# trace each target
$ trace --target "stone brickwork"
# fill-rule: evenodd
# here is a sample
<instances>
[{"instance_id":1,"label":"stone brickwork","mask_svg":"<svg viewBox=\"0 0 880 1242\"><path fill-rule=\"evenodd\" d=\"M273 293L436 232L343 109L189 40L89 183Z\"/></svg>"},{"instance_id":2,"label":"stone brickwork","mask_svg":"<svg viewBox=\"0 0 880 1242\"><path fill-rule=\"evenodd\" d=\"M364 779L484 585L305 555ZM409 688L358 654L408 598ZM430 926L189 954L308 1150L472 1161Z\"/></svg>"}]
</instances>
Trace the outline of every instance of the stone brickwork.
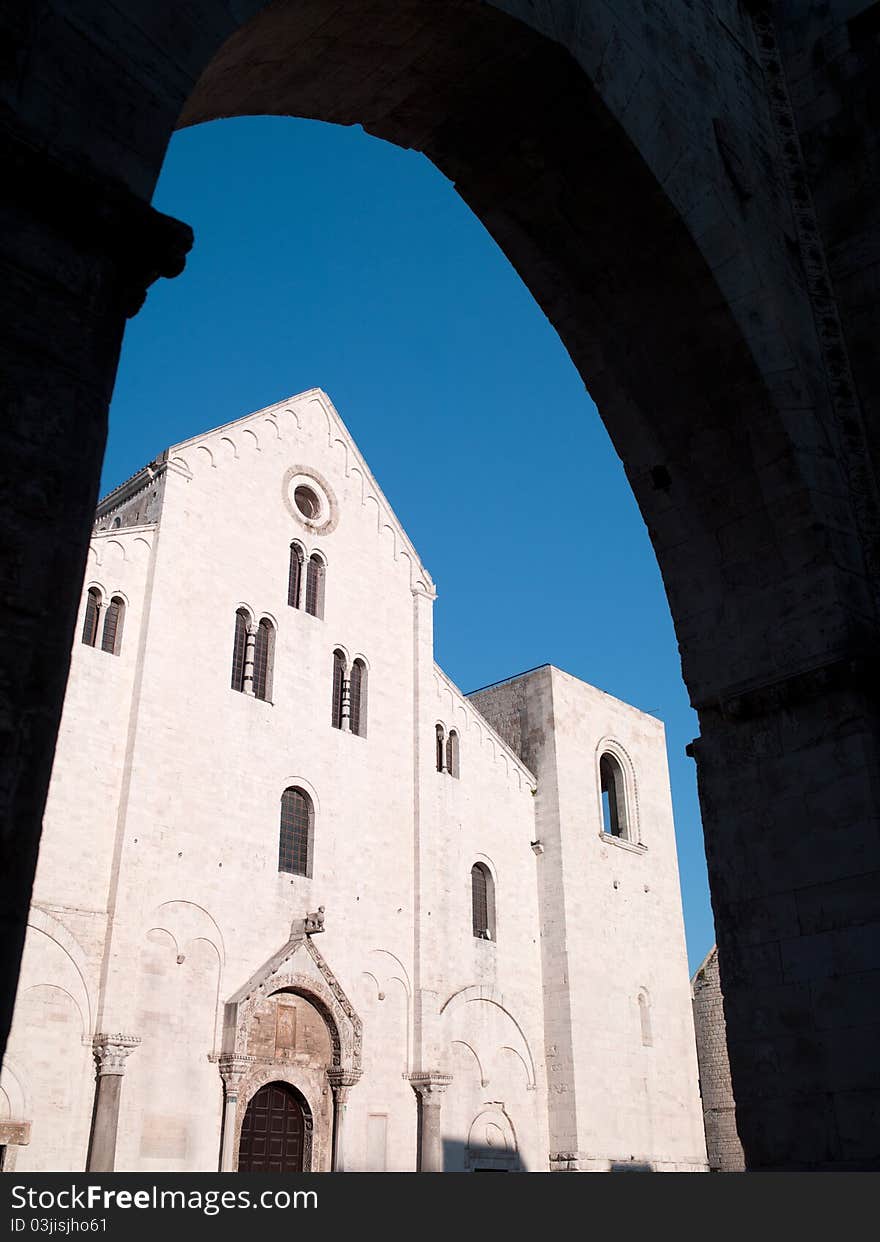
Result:
<instances>
[{"instance_id":1,"label":"stone brickwork","mask_svg":"<svg viewBox=\"0 0 880 1242\"><path fill-rule=\"evenodd\" d=\"M745 1166L742 1146L736 1127L735 1106L731 1082L723 1004L718 966L717 947L713 948L692 979L694 1021L707 1152L710 1172L742 1172Z\"/></svg>"}]
</instances>

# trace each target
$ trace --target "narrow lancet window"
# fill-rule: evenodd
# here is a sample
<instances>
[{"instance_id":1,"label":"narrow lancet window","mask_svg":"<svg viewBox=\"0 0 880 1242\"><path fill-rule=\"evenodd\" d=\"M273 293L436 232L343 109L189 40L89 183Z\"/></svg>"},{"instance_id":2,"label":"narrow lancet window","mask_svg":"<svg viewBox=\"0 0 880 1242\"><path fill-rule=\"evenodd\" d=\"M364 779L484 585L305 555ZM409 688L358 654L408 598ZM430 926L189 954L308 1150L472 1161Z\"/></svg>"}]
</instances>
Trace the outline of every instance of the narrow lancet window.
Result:
<instances>
[{"instance_id":1,"label":"narrow lancet window","mask_svg":"<svg viewBox=\"0 0 880 1242\"><path fill-rule=\"evenodd\" d=\"M308 562L306 578L306 601L305 606L306 612L319 618L323 618L324 608L325 574L325 566L323 560L316 554L312 554Z\"/></svg>"},{"instance_id":2,"label":"narrow lancet window","mask_svg":"<svg viewBox=\"0 0 880 1242\"><path fill-rule=\"evenodd\" d=\"M474 864L471 871L473 935L478 939L495 940L495 917L494 884L491 873L485 864L479 862Z\"/></svg>"},{"instance_id":3,"label":"narrow lancet window","mask_svg":"<svg viewBox=\"0 0 880 1242\"><path fill-rule=\"evenodd\" d=\"M629 839L624 773L618 760L608 752L601 756L599 766L602 802L603 830L606 834L623 839Z\"/></svg>"},{"instance_id":4,"label":"narrow lancet window","mask_svg":"<svg viewBox=\"0 0 880 1242\"><path fill-rule=\"evenodd\" d=\"M244 692L244 683L248 633L250 622L250 617L246 609L240 608L236 614L231 676L231 688L240 692Z\"/></svg>"},{"instance_id":5,"label":"narrow lancet window","mask_svg":"<svg viewBox=\"0 0 880 1242\"><path fill-rule=\"evenodd\" d=\"M82 635L82 643L93 647L96 645L102 598L100 589L93 587L88 590Z\"/></svg>"},{"instance_id":6,"label":"narrow lancet window","mask_svg":"<svg viewBox=\"0 0 880 1242\"><path fill-rule=\"evenodd\" d=\"M288 587L288 605L295 608L300 608L304 558L303 552L299 544L293 543L290 547L289 578Z\"/></svg>"},{"instance_id":7,"label":"narrow lancet window","mask_svg":"<svg viewBox=\"0 0 880 1242\"><path fill-rule=\"evenodd\" d=\"M445 765L445 731L443 725L439 723L436 726L436 767L438 772L443 772Z\"/></svg>"},{"instance_id":8,"label":"narrow lancet window","mask_svg":"<svg viewBox=\"0 0 880 1242\"><path fill-rule=\"evenodd\" d=\"M101 642L102 650L115 655L120 655L125 604L120 596L114 596L106 609Z\"/></svg>"},{"instance_id":9,"label":"narrow lancet window","mask_svg":"<svg viewBox=\"0 0 880 1242\"><path fill-rule=\"evenodd\" d=\"M457 731L453 729L449 733L446 743L446 769L449 775L457 778L459 775L459 737Z\"/></svg>"},{"instance_id":10,"label":"narrow lancet window","mask_svg":"<svg viewBox=\"0 0 880 1242\"><path fill-rule=\"evenodd\" d=\"M267 701L271 700L275 631L271 621L262 617L257 628L254 646L253 692L255 697Z\"/></svg>"},{"instance_id":11,"label":"narrow lancet window","mask_svg":"<svg viewBox=\"0 0 880 1242\"><path fill-rule=\"evenodd\" d=\"M304 876L311 875L314 826L313 802L305 791L297 787L290 787L282 794L279 845L279 871Z\"/></svg>"},{"instance_id":12,"label":"narrow lancet window","mask_svg":"<svg viewBox=\"0 0 880 1242\"><path fill-rule=\"evenodd\" d=\"M367 684L367 672L365 662L359 658L354 661L351 669L350 684L350 729L352 733L361 736L366 736Z\"/></svg>"},{"instance_id":13,"label":"narrow lancet window","mask_svg":"<svg viewBox=\"0 0 880 1242\"><path fill-rule=\"evenodd\" d=\"M343 724L343 709L346 662L344 653L337 649L333 654L332 700L331 711L331 723L336 729L341 729Z\"/></svg>"}]
</instances>

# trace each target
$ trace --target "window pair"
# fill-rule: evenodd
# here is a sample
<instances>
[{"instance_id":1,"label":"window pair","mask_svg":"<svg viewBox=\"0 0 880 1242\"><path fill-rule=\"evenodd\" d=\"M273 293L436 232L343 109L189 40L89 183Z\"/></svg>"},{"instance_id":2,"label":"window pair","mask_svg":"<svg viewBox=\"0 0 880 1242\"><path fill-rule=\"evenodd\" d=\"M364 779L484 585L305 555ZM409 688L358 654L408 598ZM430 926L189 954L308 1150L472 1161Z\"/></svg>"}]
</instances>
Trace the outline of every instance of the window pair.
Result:
<instances>
[{"instance_id":1,"label":"window pair","mask_svg":"<svg viewBox=\"0 0 880 1242\"><path fill-rule=\"evenodd\" d=\"M459 776L459 735L455 729L451 729L447 737L444 725L439 722L436 726L436 768L438 772L444 772L456 778Z\"/></svg>"},{"instance_id":2,"label":"window pair","mask_svg":"<svg viewBox=\"0 0 880 1242\"><path fill-rule=\"evenodd\" d=\"M231 681L233 689L266 701L271 700L275 641L275 627L269 619L264 616L256 627L247 608L241 607L236 612Z\"/></svg>"},{"instance_id":3,"label":"window pair","mask_svg":"<svg viewBox=\"0 0 880 1242\"><path fill-rule=\"evenodd\" d=\"M88 590L82 636L82 643L92 647L96 647L102 612L104 616L101 638L101 650L116 655L120 655L125 605L123 599L117 595L111 597L108 605L104 609L101 591L96 587L92 587Z\"/></svg>"},{"instance_id":4,"label":"window pair","mask_svg":"<svg viewBox=\"0 0 880 1242\"><path fill-rule=\"evenodd\" d=\"M339 649L335 649L333 655L332 700L331 721L334 728L343 729L347 720L349 732L359 736L366 736L367 689L367 671L365 661L359 657L354 660L348 673L346 655Z\"/></svg>"},{"instance_id":5,"label":"window pair","mask_svg":"<svg viewBox=\"0 0 880 1242\"><path fill-rule=\"evenodd\" d=\"M306 559L304 550L298 543L292 543L290 547L289 579L288 584L288 605L295 608L301 608L302 584L305 575L305 611L319 618L323 618L326 572L326 563L318 553L314 553Z\"/></svg>"}]
</instances>

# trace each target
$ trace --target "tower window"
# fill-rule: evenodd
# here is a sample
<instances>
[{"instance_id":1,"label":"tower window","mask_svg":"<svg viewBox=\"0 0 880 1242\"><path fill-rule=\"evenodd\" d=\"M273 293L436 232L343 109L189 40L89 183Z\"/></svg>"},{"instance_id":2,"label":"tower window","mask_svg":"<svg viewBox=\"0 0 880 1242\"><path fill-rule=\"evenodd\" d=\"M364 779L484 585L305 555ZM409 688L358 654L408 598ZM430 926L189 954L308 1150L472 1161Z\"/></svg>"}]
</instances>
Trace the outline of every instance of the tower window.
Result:
<instances>
[{"instance_id":1,"label":"tower window","mask_svg":"<svg viewBox=\"0 0 880 1242\"><path fill-rule=\"evenodd\" d=\"M350 686L350 729L352 733L361 736L366 736L367 684L367 672L365 662L359 658L354 661L351 669Z\"/></svg>"},{"instance_id":2,"label":"tower window","mask_svg":"<svg viewBox=\"0 0 880 1242\"><path fill-rule=\"evenodd\" d=\"M101 592L98 588L93 587L88 590L82 635L82 643L94 647L97 640L98 626L102 600Z\"/></svg>"},{"instance_id":3,"label":"tower window","mask_svg":"<svg viewBox=\"0 0 880 1242\"><path fill-rule=\"evenodd\" d=\"M314 826L314 813L311 799L305 791L297 787L289 787L283 792L281 804L278 871L305 876L311 876Z\"/></svg>"},{"instance_id":4,"label":"tower window","mask_svg":"<svg viewBox=\"0 0 880 1242\"><path fill-rule=\"evenodd\" d=\"M113 596L106 610L102 635L101 646L103 651L116 655L120 655L122 636L122 631L125 608L124 601L118 596Z\"/></svg>"},{"instance_id":5,"label":"tower window","mask_svg":"<svg viewBox=\"0 0 880 1242\"><path fill-rule=\"evenodd\" d=\"M306 612L322 619L324 611L325 567L323 560L316 554L312 554L308 562L306 578Z\"/></svg>"},{"instance_id":6,"label":"tower window","mask_svg":"<svg viewBox=\"0 0 880 1242\"><path fill-rule=\"evenodd\" d=\"M624 773L618 760L612 755L606 752L601 756L599 765L603 822L603 830L606 834L623 839L629 839Z\"/></svg>"},{"instance_id":7,"label":"tower window","mask_svg":"<svg viewBox=\"0 0 880 1242\"><path fill-rule=\"evenodd\" d=\"M439 773L445 771L445 731L443 725L439 723L436 726L436 768Z\"/></svg>"},{"instance_id":8,"label":"tower window","mask_svg":"<svg viewBox=\"0 0 880 1242\"><path fill-rule=\"evenodd\" d=\"M495 941L495 908L493 879L488 867L483 862L476 862L471 870L473 936L479 939Z\"/></svg>"}]
</instances>

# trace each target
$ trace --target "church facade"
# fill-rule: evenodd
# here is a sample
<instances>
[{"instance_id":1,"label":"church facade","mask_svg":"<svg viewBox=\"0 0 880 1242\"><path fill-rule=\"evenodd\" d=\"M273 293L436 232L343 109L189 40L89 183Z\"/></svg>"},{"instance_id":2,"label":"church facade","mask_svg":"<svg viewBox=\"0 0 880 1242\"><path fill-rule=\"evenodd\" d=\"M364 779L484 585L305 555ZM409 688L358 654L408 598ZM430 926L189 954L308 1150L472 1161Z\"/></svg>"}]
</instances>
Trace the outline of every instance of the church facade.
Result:
<instances>
[{"instance_id":1,"label":"church facade","mask_svg":"<svg viewBox=\"0 0 880 1242\"><path fill-rule=\"evenodd\" d=\"M548 664L465 697L433 661L433 583L327 396L317 388L171 448L100 502L86 574L11 1036L0 1082L0 1155L7 1170L437 1171L705 1170L706 1159L663 724Z\"/></svg>"}]
</instances>

